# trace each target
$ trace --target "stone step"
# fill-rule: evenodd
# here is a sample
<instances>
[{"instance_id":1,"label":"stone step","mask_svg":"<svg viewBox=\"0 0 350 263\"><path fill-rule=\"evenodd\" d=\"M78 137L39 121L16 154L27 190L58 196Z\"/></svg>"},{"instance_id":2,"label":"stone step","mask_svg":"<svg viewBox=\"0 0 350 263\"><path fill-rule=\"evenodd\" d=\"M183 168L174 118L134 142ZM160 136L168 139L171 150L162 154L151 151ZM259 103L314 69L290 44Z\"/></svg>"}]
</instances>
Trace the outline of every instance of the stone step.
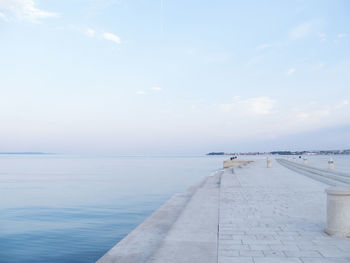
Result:
<instances>
[{"instance_id":1,"label":"stone step","mask_svg":"<svg viewBox=\"0 0 350 263\"><path fill-rule=\"evenodd\" d=\"M350 178L339 175L335 173L317 168L312 167L302 164L298 164L287 160L281 159L277 159L278 162L283 165L297 172L300 172L306 175L315 179L326 183L333 186L339 185L340 186L345 185L349 185L350 183Z\"/></svg>"}]
</instances>

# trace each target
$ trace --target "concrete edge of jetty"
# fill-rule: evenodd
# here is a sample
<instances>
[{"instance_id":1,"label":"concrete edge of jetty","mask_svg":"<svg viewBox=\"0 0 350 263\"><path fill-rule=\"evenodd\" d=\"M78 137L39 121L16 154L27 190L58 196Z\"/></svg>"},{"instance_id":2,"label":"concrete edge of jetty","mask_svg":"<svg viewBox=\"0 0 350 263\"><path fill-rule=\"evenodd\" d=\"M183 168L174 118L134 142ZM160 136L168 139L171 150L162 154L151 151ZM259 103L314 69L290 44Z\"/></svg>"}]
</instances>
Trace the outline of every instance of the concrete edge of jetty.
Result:
<instances>
[{"instance_id":1,"label":"concrete edge of jetty","mask_svg":"<svg viewBox=\"0 0 350 263\"><path fill-rule=\"evenodd\" d=\"M175 194L157 210L146 219L123 239L113 247L101 258L96 262L101 263L119 262L128 263L146 262L148 258L150 258L181 213L188 203L191 198L197 190L199 188L204 185L210 176L206 176L201 182L190 187L184 192Z\"/></svg>"},{"instance_id":2,"label":"concrete edge of jetty","mask_svg":"<svg viewBox=\"0 0 350 263\"><path fill-rule=\"evenodd\" d=\"M214 215L214 219L209 219L211 212L206 210L200 203L205 203L207 207L213 196L218 196L220 177L224 170L220 170L209 176L207 176L200 182L188 188L188 190L182 193L175 194L158 209L123 239L113 247L102 257L96 262L101 263L109 263L113 262L132 263L145 262L149 261L170 231L181 214L187 209L187 218L190 218L192 213L197 215L201 213L209 225L217 225L218 221L214 223L209 221L217 220L217 215ZM225 168L241 167L253 161L249 161L227 160ZM207 233L210 240L216 241L216 229L213 229L212 233ZM213 206L217 206L218 200L214 199ZM191 200L197 192L196 200ZM187 208L190 202L192 202L191 208ZM208 232L207 229L201 232ZM212 249L216 251L216 246ZM206 253L202 254L205 258ZM211 198L206 197L211 196Z\"/></svg>"}]
</instances>

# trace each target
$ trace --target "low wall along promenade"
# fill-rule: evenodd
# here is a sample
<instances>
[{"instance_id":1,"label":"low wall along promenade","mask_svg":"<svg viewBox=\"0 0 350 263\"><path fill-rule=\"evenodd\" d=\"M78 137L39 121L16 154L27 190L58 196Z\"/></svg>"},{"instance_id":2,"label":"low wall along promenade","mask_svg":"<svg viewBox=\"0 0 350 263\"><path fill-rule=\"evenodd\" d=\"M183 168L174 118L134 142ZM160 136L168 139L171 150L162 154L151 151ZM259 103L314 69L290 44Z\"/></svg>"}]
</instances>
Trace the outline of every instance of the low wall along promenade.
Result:
<instances>
[{"instance_id":1,"label":"low wall along promenade","mask_svg":"<svg viewBox=\"0 0 350 263\"><path fill-rule=\"evenodd\" d=\"M223 168L229 168L238 166L242 165L246 165L252 162L253 161L247 160L240 160L235 159L231 160L225 160L223 163Z\"/></svg>"},{"instance_id":2,"label":"low wall along promenade","mask_svg":"<svg viewBox=\"0 0 350 263\"><path fill-rule=\"evenodd\" d=\"M175 195L140 225L101 258L98 263L116 262L121 263L157 262L178 263L200 263L207 262L232 263L237 262L264 263L271 262L326 263L341 263L350 262L350 238L333 237L323 232L326 228L327 197L325 190L335 180L317 174L328 174L321 171L307 170L308 166L303 166L300 171L289 163L276 162L273 158L271 167L267 169L266 160L260 159L253 162L237 163L225 169L207 177L184 193ZM343 181L336 181L346 187L347 183Z\"/></svg>"}]
</instances>

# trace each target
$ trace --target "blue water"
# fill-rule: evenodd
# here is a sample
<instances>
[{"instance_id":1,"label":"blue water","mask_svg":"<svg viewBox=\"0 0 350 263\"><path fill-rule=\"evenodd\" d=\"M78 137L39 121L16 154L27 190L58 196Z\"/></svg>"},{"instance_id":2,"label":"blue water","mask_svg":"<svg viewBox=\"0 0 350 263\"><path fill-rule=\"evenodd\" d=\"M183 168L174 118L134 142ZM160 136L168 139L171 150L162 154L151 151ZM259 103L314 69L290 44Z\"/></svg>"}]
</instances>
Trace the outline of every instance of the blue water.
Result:
<instances>
[{"instance_id":1,"label":"blue water","mask_svg":"<svg viewBox=\"0 0 350 263\"><path fill-rule=\"evenodd\" d=\"M131 157L97 156L41 155L0 155L0 262L94 262L125 236L162 204L174 193L183 191L192 184L197 182L207 175L222 167L223 157L209 157L205 156L189 157Z\"/></svg>"}]
</instances>

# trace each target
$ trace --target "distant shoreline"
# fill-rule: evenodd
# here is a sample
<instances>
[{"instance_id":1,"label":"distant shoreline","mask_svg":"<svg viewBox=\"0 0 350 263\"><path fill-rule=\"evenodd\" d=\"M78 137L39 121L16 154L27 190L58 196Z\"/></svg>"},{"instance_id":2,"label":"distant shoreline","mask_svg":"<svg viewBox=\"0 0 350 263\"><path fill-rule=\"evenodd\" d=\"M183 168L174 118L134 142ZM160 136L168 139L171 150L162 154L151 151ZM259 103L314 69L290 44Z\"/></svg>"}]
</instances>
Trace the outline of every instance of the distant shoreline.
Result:
<instances>
[{"instance_id":1,"label":"distant shoreline","mask_svg":"<svg viewBox=\"0 0 350 263\"><path fill-rule=\"evenodd\" d=\"M350 149L347 149L343 150L326 150L298 151L282 151L262 152L238 152L234 153L228 152L212 152L205 154L210 156L215 155L350 155Z\"/></svg>"},{"instance_id":2,"label":"distant shoreline","mask_svg":"<svg viewBox=\"0 0 350 263\"><path fill-rule=\"evenodd\" d=\"M40 155L51 154L53 153L37 152L0 152L0 155Z\"/></svg>"}]
</instances>

